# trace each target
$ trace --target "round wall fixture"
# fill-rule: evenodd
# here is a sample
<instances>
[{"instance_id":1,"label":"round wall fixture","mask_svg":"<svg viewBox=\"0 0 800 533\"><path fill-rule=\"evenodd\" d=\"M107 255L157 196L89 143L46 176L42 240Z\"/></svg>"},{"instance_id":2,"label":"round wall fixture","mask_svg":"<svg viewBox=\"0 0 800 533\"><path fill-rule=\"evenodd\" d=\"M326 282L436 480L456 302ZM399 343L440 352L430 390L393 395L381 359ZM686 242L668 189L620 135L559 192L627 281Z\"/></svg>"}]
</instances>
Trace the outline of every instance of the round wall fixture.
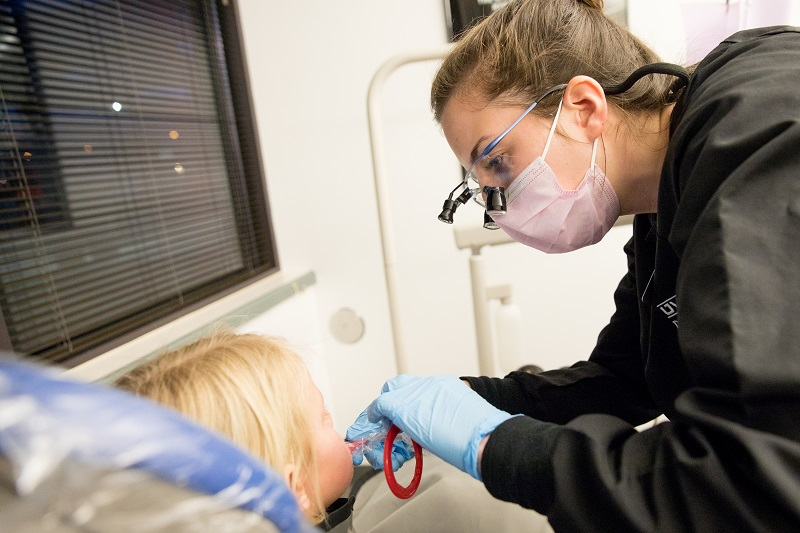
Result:
<instances>
[{"instance_id":1,"label":"round wall fixture","mask_svg":"<svg viewBox=\"0 0 800 533\"><path fill-rule=\"evenodd\" d=\"M361 339L364 333L365 325L363 320L354 310L347 308L342 308L334 313L330 319L329 326L335 339L343 343L354 343Z\"/></svg>"}]
</instances>

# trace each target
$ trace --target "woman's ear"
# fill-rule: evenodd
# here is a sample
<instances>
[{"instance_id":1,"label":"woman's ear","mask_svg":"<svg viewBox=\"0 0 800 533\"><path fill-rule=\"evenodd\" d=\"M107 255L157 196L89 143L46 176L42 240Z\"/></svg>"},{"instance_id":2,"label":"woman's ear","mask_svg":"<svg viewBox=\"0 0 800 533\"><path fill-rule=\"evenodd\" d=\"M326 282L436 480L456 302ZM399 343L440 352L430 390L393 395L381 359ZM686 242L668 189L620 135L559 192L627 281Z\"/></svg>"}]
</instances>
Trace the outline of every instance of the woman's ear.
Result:
<instances>
[{"instance_id":1,"label":"woman's ear","mask_svg":"<svg viewBox=\"0 0 800 533\"><path fill-rule=\"evenodd\" d=\"M307 516L311 513L311 502L304 485L300 480L295 465L289 464L284 467L284 477L296 499L303 513Z\"/></svg>"},{"instance_id":2,"label":"woman's ear","mask_svg":"<svg viewBox=\"0 0 800 533\"><path fill-rule=\"evenodd\" d=\"M563 98L563 109L569 111L571 118L570 123L581 131L581 139L591 143L600 136L603 132L608 114L608 107L604 92L600 84L591 77L581 75L572 78L567 85ZM570 136L575 135L572 131Z\"/></svg>"}]
</instances>

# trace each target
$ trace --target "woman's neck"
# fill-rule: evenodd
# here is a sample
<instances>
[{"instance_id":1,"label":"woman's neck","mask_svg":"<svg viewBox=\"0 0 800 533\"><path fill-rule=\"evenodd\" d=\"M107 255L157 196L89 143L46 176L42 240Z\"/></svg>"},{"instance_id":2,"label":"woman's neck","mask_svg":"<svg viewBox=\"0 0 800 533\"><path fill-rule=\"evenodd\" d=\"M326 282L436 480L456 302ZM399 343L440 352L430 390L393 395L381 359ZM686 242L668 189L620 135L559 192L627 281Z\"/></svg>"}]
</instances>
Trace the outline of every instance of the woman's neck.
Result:
<instances>
[{"instance_id":1,"label":"woman's neck","mask_svg":"<svg viewBox=\"0 0 800 533\"><path fill-rule=\"evenodd\" d=\"M622 215L656 212L660 178L669 139L669 121L673 106L669 106L662 113L636 117L631 125L621 122L617 113L609 108L609 119L608 138L604 139L607 165L606 173L619 200Z\"/></svg>"}]
</instances>

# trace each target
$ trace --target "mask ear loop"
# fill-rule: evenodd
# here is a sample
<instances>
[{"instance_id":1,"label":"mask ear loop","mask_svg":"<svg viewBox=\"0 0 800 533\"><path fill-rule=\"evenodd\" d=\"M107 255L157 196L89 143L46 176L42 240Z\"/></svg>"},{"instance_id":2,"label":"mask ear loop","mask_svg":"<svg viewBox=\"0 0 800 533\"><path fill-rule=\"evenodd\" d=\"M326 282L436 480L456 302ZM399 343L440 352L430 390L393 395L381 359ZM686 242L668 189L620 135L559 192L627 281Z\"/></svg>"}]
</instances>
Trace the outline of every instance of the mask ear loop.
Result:
<instances>
[{"instance_id":1,"label":"mask ear loop","mask_svg":"<svg viewBox=\"0 0 800 533\"><path fill-rule=\"evenodd\" d=\"M552 140L556 130L558 120L562 106L563 98L559 103L558 107L553 123L549 132L547 140L541 156L544 161Z\"/></svg>"},{"instance_id":2,"label":"mask ear loop","mask_svg":"<svg viewBox=\"0 0 800 533\"><path fill-rule=\"evenodd\" d=\"M542 159L544 160L548 151L557 127L557 123L562 106L563 100L560 100L554 120L553 124L550 129L542 155ZM596 164L597 149L599 137L593 142L590 165L590 169L594 168Z\"/></svg>"}]
</instances>

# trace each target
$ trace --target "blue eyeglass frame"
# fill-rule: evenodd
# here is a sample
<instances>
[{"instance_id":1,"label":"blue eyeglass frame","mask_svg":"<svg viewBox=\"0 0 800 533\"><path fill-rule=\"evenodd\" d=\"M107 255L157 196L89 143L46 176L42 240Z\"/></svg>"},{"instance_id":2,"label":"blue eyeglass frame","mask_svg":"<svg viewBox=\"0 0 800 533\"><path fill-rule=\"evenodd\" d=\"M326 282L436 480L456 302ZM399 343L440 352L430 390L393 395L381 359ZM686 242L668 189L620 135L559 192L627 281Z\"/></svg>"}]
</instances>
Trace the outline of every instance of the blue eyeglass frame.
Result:
<instances>
[{"instance_id":1,"label":"blue eyeglass frame","mask_svg":"<svg viewBox=\"0 0 800 533\"><path fill-rule=\"evenodd\" d=\"M606 96L622 94L632 87L638 80L647 75L654 74L662 74L677 77L681 83L670 89L671 93L675 94L689 83L690 76L686 69L678 65L660 62L645 65L636 69L621 84L602 86L604 92ZM471 165L470 170L476 162L486 155L543 99L556 91L566 89L567 83L553 86L548 89L540 96L504 131L484 149Z\"/></svg>"},{"instance_id":2,"label":"blue eyeglass frame","mask_svg":"<svg viewBox=\"0 0 800 533\"><path fill-rule=\"evenodd\" d=\"M548 89L531 104L515 121L490 143L473 162L467 174L467 176L472 173L472 169L479 160L489 154L506 135L546 97L555 92L566 88L568 84L559 84Z\"/></svg>"}]
</instances>

